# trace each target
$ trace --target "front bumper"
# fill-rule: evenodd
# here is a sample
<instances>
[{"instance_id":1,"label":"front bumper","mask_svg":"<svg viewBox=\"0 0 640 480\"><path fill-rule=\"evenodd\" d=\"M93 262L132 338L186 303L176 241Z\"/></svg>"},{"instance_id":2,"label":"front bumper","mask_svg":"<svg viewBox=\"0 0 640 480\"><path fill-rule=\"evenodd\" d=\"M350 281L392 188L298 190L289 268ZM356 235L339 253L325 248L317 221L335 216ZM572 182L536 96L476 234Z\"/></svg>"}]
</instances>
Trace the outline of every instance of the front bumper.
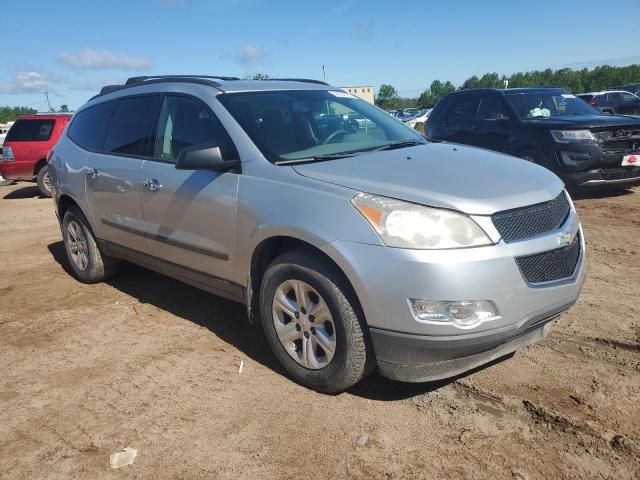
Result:
<instances>
[{"instance_id":1,"label":"front bumper","mask_svg":"<svg viewBox=\"0 0 640 480\"><path fill-rule=\"evenodd\" d=\"M620 167L596 169L578 173L566 173L562 174L563 180L570 186L582 188L605 187L630 187L640 185L640 167Z\"/></svg>"},{"instance_id":2,"label":"front bumper","mask_svg":"<svg viewBox=\"0 0 640 480\"><path fill-rule=\"evenodd\" d=\"M337 261L353 285L368 323L379 368L383 375L405 381L428 381L455 375L544 338L543 326L577 301L584 281L584 240L577 216L572 212L566 222L558 231L525 240L508 243L501 241L492 246L466 249L437 251L400 249L338 241L325 245L325 252ZM518 267L515 258L556 249L562 232L574 235L580 234L581 252L574 274L569 278L542 286L528 284ZM469 300L490 300L498 307L499 317L470 328L463 328L450 324L426 323L415 319L407 303L408 298L444 301Z\"/></svg>"},{"instance_id":3,"label":"front bumper","mask_svg":"<svg viewBox=\"0 0 640 480\"><path fill-rule=\"evenodd\" d=\"M378 329L370 329L371 336L380 373L387 378L407 382L420 382L433 381L451 377L465 372L544 339L550 328L550 322L574 303L570 301L555 307L541 316L535 316L529 319L519 329L479 336L443 337L434 337L402 334Z\"/></svg>"}]
</instances>

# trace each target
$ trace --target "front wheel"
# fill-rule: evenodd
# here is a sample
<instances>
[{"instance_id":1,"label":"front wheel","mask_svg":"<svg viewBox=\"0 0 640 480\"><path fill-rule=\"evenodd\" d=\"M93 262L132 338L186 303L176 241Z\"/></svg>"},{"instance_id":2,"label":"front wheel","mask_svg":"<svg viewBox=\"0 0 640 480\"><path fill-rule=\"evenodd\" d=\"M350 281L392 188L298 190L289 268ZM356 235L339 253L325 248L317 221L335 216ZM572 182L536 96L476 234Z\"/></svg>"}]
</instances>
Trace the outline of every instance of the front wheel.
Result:
<instances>
[{"instance_id":1,"label":"front wheel","mask_svg":"<svg viewBox=\"0 0 640 480\"><path fill-rule=\"evenodd\" d=\"M331 265L319 257L299 251L284 253L270 265L264 275L260 291L260 316L266 336L275 355L290 375L302 384L323 393L338 393L357 383L369 373L373 364L373 353L364 323L353 295L341 274Z\"/></svg>"}]
</instances>

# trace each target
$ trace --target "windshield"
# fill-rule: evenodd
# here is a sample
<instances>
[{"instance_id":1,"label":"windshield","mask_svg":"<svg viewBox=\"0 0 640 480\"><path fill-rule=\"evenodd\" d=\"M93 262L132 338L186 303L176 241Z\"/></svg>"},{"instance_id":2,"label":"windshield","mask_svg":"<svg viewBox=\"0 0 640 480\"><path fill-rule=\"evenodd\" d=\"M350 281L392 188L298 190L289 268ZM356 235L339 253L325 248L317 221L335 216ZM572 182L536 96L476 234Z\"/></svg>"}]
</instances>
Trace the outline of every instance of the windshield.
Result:
<instances>
[{"instance_id":1,"label":"windshield","mask_svg":"<svg viewBox=\"0 0 640 480\"><path fill-rule=\"evenodd\" d=\"M586 102L572 94L566 93L548 92L524 93L505 94L506 98L518 114L520 118L524 119L529 118L551 118L563 116L580 115L600 115L601 113Z\"/></svg>"},{"instance_id":2,"label":"windshield","mask_svg":"<svg viewBox=\"0 0 640 480\"><path fill-rule=\"evenodd\" d=\"M312 160L323 156L327 158L373 150L401 142L427 143L425 139L416 131L404 125L369 103L345 92L320 90L269 91L232 93L218 95L219 99L269 161L276 163L306 159Z\"/></svg>"}]
</instances>

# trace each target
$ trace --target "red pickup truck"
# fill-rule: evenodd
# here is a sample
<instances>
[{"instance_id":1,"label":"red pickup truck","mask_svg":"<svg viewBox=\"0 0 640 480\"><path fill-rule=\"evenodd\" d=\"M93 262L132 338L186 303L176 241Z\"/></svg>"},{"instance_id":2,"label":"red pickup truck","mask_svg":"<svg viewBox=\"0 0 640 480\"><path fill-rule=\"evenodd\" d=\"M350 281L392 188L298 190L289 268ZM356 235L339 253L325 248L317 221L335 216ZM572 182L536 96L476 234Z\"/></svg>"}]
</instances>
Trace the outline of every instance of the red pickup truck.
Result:
<instances>
[{"instance_id":1,"label":"red pickup truck","mask_svg":"<svg viewBox=\"0 0 640 480\"><path fill-rule=\"evenodd\" d=\"M0 176L7 180L19 180L36 181L41 192L44 196L51 197L51 184L48 173L47 156L49 152L55 145L72 115L68 113L50 113L25 116L18 118L8 132L3 145L3 159L0 165Z\"/></svg>"}]
</instances>

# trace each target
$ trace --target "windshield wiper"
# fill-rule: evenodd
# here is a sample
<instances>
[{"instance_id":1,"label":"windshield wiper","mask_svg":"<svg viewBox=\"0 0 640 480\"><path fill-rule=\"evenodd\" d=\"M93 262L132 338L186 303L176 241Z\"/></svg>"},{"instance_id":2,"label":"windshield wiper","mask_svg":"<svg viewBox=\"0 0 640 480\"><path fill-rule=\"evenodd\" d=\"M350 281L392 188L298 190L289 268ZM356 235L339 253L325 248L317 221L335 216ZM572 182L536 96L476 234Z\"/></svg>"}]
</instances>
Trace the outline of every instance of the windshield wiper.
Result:
<instances>
[{"instance_id":1,"label":"windshield wiper","mask_svg":"<svg viewBox=\"0 0 640 480\"><path fill-rule=\"evenodd\" d=\"M276 161L275 164L278 165L296 164L301 163L307 163L316 161L320 161L340 159L344 158L353 157L357 155L357 153L346 153L338 153L318 155L316 156L297 159Z\"/></svg>"},{"instance_id":2,"label":"windshield wiper","mask_svg":"<svg viewBox=\"0 0 640 480\"><path fill-rule=\"evenodd\" d=\"M399 141L395 141L381 147L374 149L374 151L381 151L392 150L396 149L426 144L417 140L401 140Z\"/></svg>"}]
</instances>

